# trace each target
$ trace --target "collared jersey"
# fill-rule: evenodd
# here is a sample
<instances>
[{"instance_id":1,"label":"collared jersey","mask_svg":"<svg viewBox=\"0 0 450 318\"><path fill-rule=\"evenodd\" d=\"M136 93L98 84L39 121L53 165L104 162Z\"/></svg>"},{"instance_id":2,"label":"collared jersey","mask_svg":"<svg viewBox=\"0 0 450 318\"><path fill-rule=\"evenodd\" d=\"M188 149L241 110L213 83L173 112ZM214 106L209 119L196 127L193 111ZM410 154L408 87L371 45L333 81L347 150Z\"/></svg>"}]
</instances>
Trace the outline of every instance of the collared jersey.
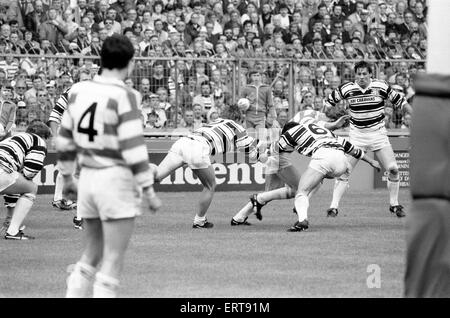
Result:
<instances>
[{"instance_id":1,"label":"collared jersey","mask_svg":"<svg viewBox=\"0 0 450 318\"><path fill-rule=\"evenodd\" d=\"M334 106L341 101L345 100L349 103L350 125L350 129L356 129L364 132L375 131L384 126L384 114L385 100L390 100L395 108L399 108L406 104L406 99L401 95L390 87L385 81L373 79L366 89L362 89L359 85L354 82L345 83L336 88L328 97L325 102L325 106Z\"/></svg>"}]
</instances>

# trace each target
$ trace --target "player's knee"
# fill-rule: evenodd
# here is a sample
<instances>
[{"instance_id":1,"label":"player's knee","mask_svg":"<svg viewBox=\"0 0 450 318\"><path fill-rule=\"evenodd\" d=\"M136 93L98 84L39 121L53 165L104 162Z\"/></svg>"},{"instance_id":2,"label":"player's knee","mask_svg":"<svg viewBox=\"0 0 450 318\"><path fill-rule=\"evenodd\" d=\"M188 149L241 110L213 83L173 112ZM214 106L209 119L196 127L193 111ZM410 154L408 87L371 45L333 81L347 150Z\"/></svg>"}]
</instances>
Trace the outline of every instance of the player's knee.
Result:
<instances>
[{"instance_id":1,"label":"player's knee","mask_svg":"<svg viewBox=\"0 0 450 318\"><path fill-rule=\"evenodd\" d=\"M36 193L25 193L20 197L26 199L32 202L34 202L36 198Z\"/></svg>"},{"instance_id":2,"label":"player's knee","mask_svg":"<svg viewBox=\"0 0 450 318\"><path fill-rule=\"evenodd\" d=\"M341 175L335 180L338 182L348 182L349 180L349 174L345 173Z\"/></svg>"},{"instance_id":3,"label":"player's knee","mask_svg":"<svg viewBox=\"0 0 450 318\"><path fill-rule=\"evenodd\" d=\"M295 195L296 194L296 190L295 190L292 188L288 186L286 186L287 196L287 198L293 198Z\"/></svg>"},{"instance_id":4,"label":"player's knee","mask_svg":"<svg viewBox=\"0 0 450 318\"><path fill-rule=\"evenodd\" d=\"M392 177L397 177L399 175L399 171L397 165L393 165L395 166L392 166L388 168L389 174Z\"/></svg>"}]
</instances>

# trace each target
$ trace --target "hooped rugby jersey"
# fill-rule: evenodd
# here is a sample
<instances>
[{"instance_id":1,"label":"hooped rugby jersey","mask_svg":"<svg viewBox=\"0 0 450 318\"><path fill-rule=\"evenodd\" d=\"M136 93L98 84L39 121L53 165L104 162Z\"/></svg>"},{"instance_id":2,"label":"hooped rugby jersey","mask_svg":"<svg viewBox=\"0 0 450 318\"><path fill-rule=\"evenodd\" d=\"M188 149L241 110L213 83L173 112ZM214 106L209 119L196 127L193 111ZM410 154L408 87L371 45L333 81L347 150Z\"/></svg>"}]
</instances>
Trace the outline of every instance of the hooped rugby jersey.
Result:
<instances>
[{"instance_id":1,"label":"hooped rugby jersey","mask_svg":"<svg viewBox=\"0 0 450 318\"><path fill-rule=\"evenodd\" d=\"M331 148L344 151L345 153L350 154L355 149L357 150L355 157L360 158L363 152L358 148L356 148L349 142L343 138L335 135L332 131L320 125L314 118L306 117L301 120L299 125L293 127L283 133L280 137L278 144L279 152L289 152L298 151L300 154L311 157L319 148Z\"/></svg>"},{"instance_id":2,"label":"hooped rugby jersey","mask_svg":"<svg viewBox=\"0 0 450 318\"><path fill-rule=\"evenodd\" d=\"M325 101L326 107L334 106L342 100L346 100L349 104L350 124L350 129L357 129L366 132L377 130L384 126L384 116L385 99L391 100L394 108L403 107L407 100L400 94L391 88L385 81L373 79L366 89L362 89L359 85L354 82L348 82L341 85L330 94Z\"/></svg>"},{"instance_id":3,"label":"hooped rugby jersey","mask_svg":"<svg viewBox=\"0 0 450 318\"><path fill-rule=\"evenodd\" d=\"M52 121L57 123L58 124L62 123L61 122L62 117L68 105L68 97L70 89L70 88L64 91L60 96L56 102L49 116L49 121Z\"/></svg>"},{"instance_id":4,"label":"hooped rugby jersey","mask_svg":"<svg viewBox=\"0 0 450 318\"><path fill-rule=\"evenodd\" d=\"M138 184L142 187L153 185L153 175L150 170L147 148L144 140L142 122L140 118L141 111L138 107L141 97L138 91L126 87L123 81L106 78L98 75L91 81L85 81L74 84L71 88L69 93L68 106L62 117L61 126L56 144L62 173L70 173L73 168L73 163L78 154L79 163L83 167L100 169L115 166L129 166Z\"/></svg>"},{"instance_id":5,"label":"hooped rugby jersey","mask_svg":"<svg viewBox=\"0 0 450 318\"><path fill-rule=\"evenodd\" d=\"M211 151L210 154L212 155L230 152L237 150L242 150L249 153L256 151L256 140L247 134L246 130L243 127L232 120L219 118L214 121L204 125L186 137L204 142L206 142L209 146Z\"/></svg>"},{"instance_id":6,"label":"hooped rugby jersey","mask_svg":"<svg viewBox=\"0 0 450 318\"><path fill-rule=\"evenodd\" d=\"M0 165L9 172L15 171L22 172L24 177L30 180L34 178L38 172L42 170L47 153L46 141L39 136L31 133L21 132L0 142Z\"/></svg>"}]
</instances>

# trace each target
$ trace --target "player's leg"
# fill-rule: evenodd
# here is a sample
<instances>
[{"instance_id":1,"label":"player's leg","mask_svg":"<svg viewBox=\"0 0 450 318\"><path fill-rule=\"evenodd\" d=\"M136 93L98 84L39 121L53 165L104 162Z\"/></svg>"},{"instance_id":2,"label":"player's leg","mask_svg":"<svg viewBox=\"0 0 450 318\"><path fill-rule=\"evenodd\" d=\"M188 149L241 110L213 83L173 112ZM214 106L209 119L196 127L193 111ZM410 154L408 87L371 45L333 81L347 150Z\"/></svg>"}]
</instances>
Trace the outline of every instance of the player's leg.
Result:
<instances>
[{"instance_id":1,"label":"player's leg","mask_svg":"<svg viewBox=\"0 0 450 318\"><path fill-rule=\"evenodd\" d=\"M395 213L399 217L404 217L405 213L402 206L398 203L399 187L399 172L394 153L392 148L389 144L379 150L375 151L375 155L376 155L381 164L388 173L387 187L389 192L390 209L391 213Z\"/></svg>"},{"instance_id":2,"label":"player's leg","mask_svg":"<svg viewBox=\"0 0 450 318\"><path fill-rule=\"evenodd\" d=\"M4 220L0 229L0 233L3 235L6 231L8 228L14 211L15 205L20 195L6 195L6 194L2 197L4 197L4 205L6 209L6 215Z\"/></svg>"},{"instance_id":3,"label":"player's leg","mask_svg":"<svg viewBox=\"0 0 450 318\"><path fill-rule=\"evenodd\" d=\"M111 219L102 221L103 231L103 256L101 266L98 272L96 273L93 291L93 298L113 298L117 296L117 289L119 285L119 280L122 270L125 255L134 227L135 218L125 218L121 219Z\"/></svg>"},{"instance_id":4,"label":"player's leg","mask_svg":"<svg viewBox=\"0 0 450 318\"><path fill-rule=\"evenodd\" d=\"M213 198L216 186L215 174L213 166L209 165L207 168L193 169L193 173L197 176L203 185L203 189L200 195L199 205L199 209L195 217L193 226L196 228L206 228L211 227L214 225L206 220L206 216L205 216Z\"/></svg>"},{"instance_id":5,"label":"player's leg","mask_svg":"<svg viewBox=\"0 0 450 318\"><path fill-rule=\"evenodd\" d=\"M330 213L335 214L337 215L337 211L339 206L340 201L346 190L348 189L349 185L349 179L350 175L349 173L345 173L340 176L341 177L336 178L334 186L332 200L330 206L331 207L327 210L327 214L330 215ZM347 159L350 164L352 171L357 164L359 160L353 157L347 155Z\"/></svg>"},{"instance_id":6,"label":"player's leg","mask_svg":"<svg viewBox=\"0 0 450 318\"><path fill-rule=\"evenodd\" d=\"M82 298L89 297L89 292L90 292L95 278L96 268L102 259L103 249L103 235L102 224L99 218L88 218L84 220L85 222L85 236L86 246L80 259L74 266L67 280L67 285L66 298Z\"/></svg>"},{"instance_id":7,"label":"player's leg","mask_svg":"<svg viewBox=\"0 0 450 318\"><path fill-rule=\"evenodd\" d=\"M83 220L80 215L79 211L77 208L77 202L74 201L69 203L71 207L76 209L76 215L73 219L73 223L75 228L78 229L83 229ZM73 175L74 180L78 183L80 173L81 169L81 164L80 166L78 159L76 162L75 171Z\"/></svg>"},{"instance_id":8,"label":"player's leg","mask_svg":"<svg viewBox=\"0 0 450 318\"><path fill-rule=\"evenodd\" d=\"M157 167L155 175L155 182L159 182L171 174L175 170L182 166L185 162L183 156L184 152L189 152L190 148L189 145L193 142L189 139L185 138L181 138L174 143L169 151L165 157ZM154 167L154 165L151 166Z\"/></svg>"},{"instance_id":9,"label":"player's leg","mask_svg":"<svg viewBox=\"0 0 450 318\"><path fill-rule=\"evenodd\" d=\"M62 201L63 199L63 179L62 174L58 172L55 181L55 186L53 199L52 204L52 206L61 209L63 209Z\"/></svg>"},{"instance_id":10,"label":"player's leg","mask_svg":"<svg viewBox=\"0 0 450 318\"><path fill-rule=\"evenodd\" d=\"M309 196L312 191L321 183L324 177L324 174L310 167L308 167L301 177L297 190L295 197L294 205L297 212L298 220L288 231L300 231L304 230L308 228L308 223L307 219L309 206Z\"/></svg>"},{"instance_id":11,"label":"player's leg","mask_svg":"<svg viewBox=\"0 0 450 318\"><path fill-rule=\"evenodd\" d=\"M31 181L26 179L23 175L17 173L17 178L14 184L13 184L1 192L4 194L21 194L19 198L16 203L12 217L8 228L5 235L5 238L10 239L18 239L20 240L33 238L26 235L22 232L20 232L20 228L24 220L28 214L35 200L38 188L36 184Z\"/></svg>"}]
</instances>

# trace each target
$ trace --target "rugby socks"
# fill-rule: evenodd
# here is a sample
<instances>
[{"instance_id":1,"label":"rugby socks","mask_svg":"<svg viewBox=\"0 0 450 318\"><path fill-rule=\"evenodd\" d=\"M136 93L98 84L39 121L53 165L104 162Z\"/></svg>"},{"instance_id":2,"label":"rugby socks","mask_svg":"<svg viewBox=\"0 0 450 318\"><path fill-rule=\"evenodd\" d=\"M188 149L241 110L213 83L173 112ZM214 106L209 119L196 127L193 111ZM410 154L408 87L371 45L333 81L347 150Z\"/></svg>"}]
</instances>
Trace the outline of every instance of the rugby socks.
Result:
<instances>
[{"instance_id":1,"label":"rugby socks","mask_svg":"<svg viewBox=\"0 0 450 318\"><path fill-rule=\"evenodd\" d=\"M330 205L330 208L335 208L337 209L339 205L339 203L343 195L347 189L349 185L348 186L348 181L344 181L337 179L336 179L334 187L333 196L332 201Z\"/></svg>"},{"instance_id":2,"label":"rugby socks","mask_svg":"<svg viewBox=\"0 0 450 318\"><path fill-rule=\"evenodd\" d=\"M12 216L10 225L7 231L8 234L12 235L16 235L19 231L20 227L25 219L33 204L34 200L32 199L27 195L22 195L18 200L14 209L14 212Z\"/></svg>"},{"instance_id":3,"label":"rugby socks","mask_svg":"<svg viewBox=\"0 0 450 318\"><path fill-rule=\"evenodd\" d=\"M59 171L56 177L55 184L54 198L52 199L55 201L59 201L63 199L63 185L64 183L62 174Z\"/></svg>"},{"instance_id":4,"label":"rugby socks","mask_svg":"<svg viewBox=\"0 0 450 318\"><path fill-rule=\"evenodd\" d=\"M262 204L265 204L273 200L279 200L293 198L295 193L291 188L287 187L282 187L284 188L281 188L265 192L257 194L257 201Z\"/></svg>"},{"instance_id":5,"label":"rugby socks","mask_svg":"<svg viewBox=\"0 0 450 318\"><path fill-rule=\"evenodd\" d=\"M232 218L236 221L239 222L243 222L253 211L253 204L250 202L249 202Z\"/></svg>"},{"instance_id":6,"label":"rugby socks","mask_svg":"<svg viewBox=\"0 0 450 318\"><path fill-rule=\"evenodd\" d=\"M309 200L308 196L303 193L300 193L295 196L295 202L294 202L298 217L299 222L301 222L307 219L307 213L309 206Z\"/></svg>"},{"instance_id":7,"label":"rugby socks","mask_svg":"<svg viewBox=\"0 0 450 318\"><path fill-rule=\"evenodd\" d=\"M395 206L400 204L398 202L399 186L399 180L392 180L392 181L388 179L387 182L387 187L389 191L390 203L391 206Z\"/></svg>"},{"instance_id":8,"label":"rugby socks","mask_svg":"<svg viewBox=\"0 0 450 318\"><path fill-rule=\"evenodd\" d=\"M77 262L75 265L73 270L67 279L67 285L66 298L84 298L88 297L93 282L95 277L96 268L82 262Z\"/></svg>"},{"instance_id":9,"label":"rugby socks","mask_svg":"<svg viewBox=\"0 0 450 318\"><path fill-rule=\"evenodd\" d=\"M93 298L113 298L117 297L117 291L119 284L119 280L113 277L107 275L100 272L96 272L98 273L95 276L95 281L93 287Z\"/></svg>"},{"instance_id":10,"label":"rugby socks","mask_svg":"<svg viewBox=\"0 0 450 318\"><path fill-rule=\"evenodd\" d=\"M203 225L206 221L206 216L200 217L196 214L194 218L194 224Z\"/></svg>"}]
</instances>

